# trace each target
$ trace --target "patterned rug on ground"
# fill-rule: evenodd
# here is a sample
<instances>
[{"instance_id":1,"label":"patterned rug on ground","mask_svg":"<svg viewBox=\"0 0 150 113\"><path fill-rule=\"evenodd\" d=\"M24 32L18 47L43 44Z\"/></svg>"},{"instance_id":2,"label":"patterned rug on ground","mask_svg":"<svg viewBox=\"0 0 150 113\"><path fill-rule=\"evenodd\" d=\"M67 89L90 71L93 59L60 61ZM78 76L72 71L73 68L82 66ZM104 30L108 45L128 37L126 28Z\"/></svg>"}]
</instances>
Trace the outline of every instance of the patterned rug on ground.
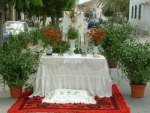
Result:
<instances>
[{"instance_id":1,"label":"patterned rug on ground","mask_svg":"<svg viewBox=\"0 0 150 113\"><path fill-rule=\"evenodd\" d=\"M83 103L75 104L55 104L41 103L43 97L36 96L38 97L29 98L26 96L30 95L27 93L23 93L23 95L19 98L18 99L12 106L8 111L8 113L130 113L130 109L127 106L122 95L117 87L118 86L114 84L112 87L113 96L109 98L103 98L95 97L95 99L97 103L95 104L81 104Z\"/></svg>"}]
</instances>

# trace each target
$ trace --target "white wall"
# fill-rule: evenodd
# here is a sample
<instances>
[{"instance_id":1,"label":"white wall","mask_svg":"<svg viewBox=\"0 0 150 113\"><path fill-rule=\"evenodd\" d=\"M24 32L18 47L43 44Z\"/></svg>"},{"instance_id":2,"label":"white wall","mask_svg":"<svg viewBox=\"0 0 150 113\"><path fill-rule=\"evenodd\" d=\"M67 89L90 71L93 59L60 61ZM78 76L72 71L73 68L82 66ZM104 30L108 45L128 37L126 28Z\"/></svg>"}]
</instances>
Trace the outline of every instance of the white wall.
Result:
<instances>
[{"instance_id":1,"label":"white wall","mask_svg":"<svg viewBox=\"0 0 150 113\"><path fill-rule=\"evenodd\" d=\"M144 0L130 0L130 5L129 16L129 20L133 26L135 26L139 31L140 29L139 33L141 30L141 33L148 34L150 35L150 4L143 4L141 3L143 3ZM133 14L133 18L131 18L132 6L134 6L134 10L135 12L135 5L137 5L137 16L136 20L134 17L134 13ZM139 21L138 16L139 8L139 4L142 4L142 6L141 11L141 18Z\"/></svg>"},{"instance_id":2,"label":"white wall","mask_svg":"<svg viewBox=\"0 0 150 113\"><path fill-rule=\"evenodd\" d=\"M100 4L96 9L96 14L97 18L101 18L102 16L102 6Z\"/></svg>"}]
</instances>

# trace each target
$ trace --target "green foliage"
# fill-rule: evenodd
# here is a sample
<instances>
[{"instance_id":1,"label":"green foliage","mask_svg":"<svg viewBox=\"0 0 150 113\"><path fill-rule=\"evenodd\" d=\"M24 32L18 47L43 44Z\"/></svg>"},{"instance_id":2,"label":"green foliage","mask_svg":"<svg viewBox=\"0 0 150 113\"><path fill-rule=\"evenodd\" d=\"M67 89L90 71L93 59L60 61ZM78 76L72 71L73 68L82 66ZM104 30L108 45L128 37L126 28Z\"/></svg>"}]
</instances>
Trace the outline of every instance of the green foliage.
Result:
<instances>
[{"instance_id":1,"label":"green foliage","mask_svg":"<svg viewBox=\"0 0 150 113\"><path fill-rule=\"evenodd\" d=\"M69 39L77 39L79 36L78 30L73 27L69 27L67 35L68 40Z\"/></svg>"},{"instance_id":2,"label":"green foliage","mask_svg":"<svg viewBox=\"0 0 150 113\"><path fill-rule=\"evenodd\" d=\"M0 49L0 73L3 77L3 78L9 86L23 86L26 82L28 79L30 74L35 73L37 70L38 64L39 62L40 52L32 51L28 49L26 50L22 50L21 47L22 47L20 43L19 36L17 35L18 36L10 37L10 40L6 43Z\"/></svg>"},{"instance_id":3,"label":"green foliage","mask_svg":"<svg viewBox=\"0 0 150 113\"><path fill-rule=\"evenodd\" d=\"M131 84L138 85L146 85L147 83L150 79L150 43L148 43L142 44L138 42L134 39L130 39L130 40L125 41L120 48L117 48L120 50L119 59L119 65L129 80Z\"/></svg>"},{"instance_id":4,"label":"green foliage","mask_svg":"<svg viewBox=\"0 0 150 113\"><path fill-rule=\"evenodd\" d=\"M42 0L23 0L25 1L19 0L6 0L8 4L9 3L15 4L15 8L17 11L21 11L26 12L28 8L29 9L34 7L32 6L42 6L43 5Z\"/></svg>"},{"instance_id":5,"label":"green foliage","mask_svg":"<svg viewBox=\"0 0 150 113\"><path fill-rule=\"evenodd\" d=\"M31 84L26 83L25 85L25 89L29 91L33 92L33 85Z\"/></svg>"},{"instance_id":6,"label":"green foliage","mask_svg":"<svg viewBox=\"0 0 150 113\"><path fill-rule=\"evenodd\" d=\"M30 32L29 35L30 42L34 45L36 45L41 38L42 28L41 29L37 29L33 31Z\"/></svg>"},{"instance_id":7,"label":"green foliage","mask_svg":"<svg viewBox=\"0 0 150 113\"><path fill-rule=\"evenodd\" d=\"M30 16L36 15L37 16L50 16L52 20L52 23L56 23L58 22L58 18L62 17L63 15L63 11L66 11L71 10L72 6L73 7L76 0L50 0L52 1L46 0L42 0L43 4L42 6L33 6L28 9L27 8L26 14Z\"/></svg>"},{"instance_id":8,"label":"green foliage","mask_svg":"<svg viewBox=\"0 0 150 113\"><path fill-rule=\"evenodd\" d=\"M103 11L104 16L109 16L107 17L112 16L114 15L114 11L111 9L110 8L110 7L106 9L104 8L106 7L102 8L102 13Z\"/></svg>"},{"instance_id":9,"label":"green foliage","mask_svg":"<svg viewBox=\"0 0 150 113\"><path fill-rule=\"evenodd\" d=\"M124 17L128 17L127 12L128 10L129 12L129 0L101 0L98 2L102 3L103 7L103 12L107 12L105 11L110 12L111 11L116 13L120 12L118 13L122 12L121 13ZM108 13L106 14L110 14L112 13Z\"/></svg>"},{"instance_id":10,"label":"green foliage","mask_svg":"<svg viewBox=\"0 0 150 113\"><path fill-rule=\"evenodd\" d=\"M29 32L22 32L23 33L19 33L17 36L17 38L15 38L15 42L16 40L19 45L20 43L20 47L23 48L26 46L28 46L28 45L30 41L29 36L30 38L30 36Z\"/></svg>"},{"instance_id":11,"label":"green foliage","mask_svg":"<svg viewBox=\"0 0 150 113\"><path fill-rule=\"evenodd\" d=\"M68 51L70 46L69 47L69 43L67 41L63 41L61 38L56 42L56 46L53 47L53 53L62 53L62 54Z\"/></svg>"},{"instance_id":12,"label":"green foliage","mask_svg":"<svg viewBox=\"0 0 150 113\"><path fill-rule=\"evenodd\" d=\"M82 53L82 49L81 48L77 48L74 50L75 54L81 54Z\"/></svg>"},{"instance_id":13,"label":"green foliage","mask_svg":"<svg viewBox=\"0 0 150 113\"><path fill-rule=\"evenodd\" d=\"M133 29L129 23L117 24L107 23L109 24L104 24L103 26L99 26L99 29L104 30L106 33L106 35L102 38L100 44L101 42L101 47L105 50L100 52L109 59L117 60L119 52L118 49L121 45L126 39L131 38L131 35L133 31Z\"/></svg>"},{"instance_id":14,"label":"green foliage","mask_svg":"<svg viewBox=\"0 0 150 113\"><path fill-rule=\"evenodd\" d=\"M126 22L123 18L115 15L111 17L110 17L108 21L112 23L116 23L121 24Z\"/></svg>"}]
</instances>

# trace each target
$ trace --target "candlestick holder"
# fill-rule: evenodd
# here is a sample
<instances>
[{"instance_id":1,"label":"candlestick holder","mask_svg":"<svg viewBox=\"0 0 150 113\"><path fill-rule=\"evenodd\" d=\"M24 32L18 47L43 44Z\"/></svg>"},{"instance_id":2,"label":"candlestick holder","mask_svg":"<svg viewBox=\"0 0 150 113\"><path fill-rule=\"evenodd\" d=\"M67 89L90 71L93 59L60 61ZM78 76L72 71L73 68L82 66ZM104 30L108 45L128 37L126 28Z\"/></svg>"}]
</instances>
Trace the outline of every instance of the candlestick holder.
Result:
<instances>
[{"instance_id":1,"label":"candlestick holder","mask_svg":"<svg viewBox=\"0 0 150 113\"><path fill-rule=\"evenodd\" d=\"M87 56L87 48L88 48L86 43L85 42L83 49L82 50L82 54L81 55L85 57Z\"/></svg>"}]
</instances>

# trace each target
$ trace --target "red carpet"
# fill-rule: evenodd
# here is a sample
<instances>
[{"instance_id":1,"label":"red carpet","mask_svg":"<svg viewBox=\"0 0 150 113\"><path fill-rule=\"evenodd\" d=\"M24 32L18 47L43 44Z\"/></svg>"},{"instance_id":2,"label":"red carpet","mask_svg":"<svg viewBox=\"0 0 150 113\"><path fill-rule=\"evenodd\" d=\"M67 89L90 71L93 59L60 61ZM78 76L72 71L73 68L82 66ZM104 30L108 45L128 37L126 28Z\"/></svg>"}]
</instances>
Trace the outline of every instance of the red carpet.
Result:
<instances>
[{"instance_id":1,"label":"red carpet","mask_svg":"<svg viewBox=\"0 0 150 113\"><path fill-rule=\"evenodd\" d=\"M95 97L97 104L53 104L41 103L41 102L43 98L41 97L28 98L28 93L24 93L8 111L7 113L130 113L130 109L127 106L123 98L123 97L119 91L116 85L113 85L112 88L113 92L113 96L110 98L101 98Z\"/></svg>"}]
</instances>

